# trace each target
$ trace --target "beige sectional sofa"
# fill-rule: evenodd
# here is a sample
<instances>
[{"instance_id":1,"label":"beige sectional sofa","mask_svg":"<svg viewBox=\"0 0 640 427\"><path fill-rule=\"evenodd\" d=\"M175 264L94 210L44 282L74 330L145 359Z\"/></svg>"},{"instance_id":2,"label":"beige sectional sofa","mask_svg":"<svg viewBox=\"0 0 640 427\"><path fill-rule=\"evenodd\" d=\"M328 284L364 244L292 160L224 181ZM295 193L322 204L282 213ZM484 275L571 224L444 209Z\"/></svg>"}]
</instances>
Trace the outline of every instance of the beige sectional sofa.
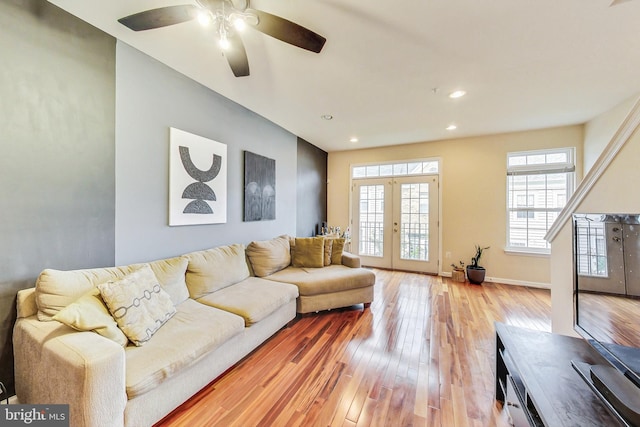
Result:
<instances>
[{"instance_id":1,"label":"beige sectional sofa","mask_svg":"<svg viewBox=\"0 0 640 427\"><path fill-rule=\"evenodd\" d=\"M373 301L375 278L374 272L360 267L360 258L343 250L345 241L340 238L317 237L313 238L293 238L286 235L268 241L252 242L247 248L247 254L256 275L274 281L294 284L298 287L297 312L303 314L364 303L365 307Z\"/></svg>"},{"instance_id":2,"label":"beige sectional sofa","mask_svg":"<svg viewBox=\"0 0 640 427\"><path fill-rule=\"evenodd\" d=\"M334 259L341 264L318 268L291 266L292 258L289 243L288 258L283 251L254 251L271 245L286 245L283 237L265 242L253 242L247 249L237 244L200 251L174 258L127 266L69 271L43 270L34 287L18 293L18 317L13 334L17 399L22 403L47 404L70 404L70 424L74 426L150 426L161 419L249 353L296 317L296 312L314 311L372 301L374 276L370 271L358 267L357 258L341 252Z\"/></svg>"}]
</instances>

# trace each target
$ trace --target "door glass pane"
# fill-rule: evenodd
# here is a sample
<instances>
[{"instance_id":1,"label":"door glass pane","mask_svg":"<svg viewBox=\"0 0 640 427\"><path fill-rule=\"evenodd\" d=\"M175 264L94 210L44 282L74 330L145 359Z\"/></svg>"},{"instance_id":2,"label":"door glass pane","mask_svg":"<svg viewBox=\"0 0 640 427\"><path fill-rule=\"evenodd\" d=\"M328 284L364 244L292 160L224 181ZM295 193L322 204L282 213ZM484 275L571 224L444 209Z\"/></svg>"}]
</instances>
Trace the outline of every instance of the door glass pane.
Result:
<instances>
[{"instance_id":1,"label":"door glass pane","mask_svg":"<svg viewBox=\"0 0 640 427\"><path fill-rule=\"evenodd\" d=\"M429 235L429 184L425 183L415 183L411 184L401 184L401 191L400 257L401 259L427 261L429 260L429 247L428 243Z\"/></svg>"},{"instance_id":2,"label":"door glass pane","mask_svg":"<svg viewBox=\"0 0 640 427\"><path fill-rule=\"evenodd\" d=\"M362 185L360 189L359 235L359 255L383 257L383 245L384 241L383 237L384 225L384 185L372 185L368 186Z\"/></svg>"}]
</instances>

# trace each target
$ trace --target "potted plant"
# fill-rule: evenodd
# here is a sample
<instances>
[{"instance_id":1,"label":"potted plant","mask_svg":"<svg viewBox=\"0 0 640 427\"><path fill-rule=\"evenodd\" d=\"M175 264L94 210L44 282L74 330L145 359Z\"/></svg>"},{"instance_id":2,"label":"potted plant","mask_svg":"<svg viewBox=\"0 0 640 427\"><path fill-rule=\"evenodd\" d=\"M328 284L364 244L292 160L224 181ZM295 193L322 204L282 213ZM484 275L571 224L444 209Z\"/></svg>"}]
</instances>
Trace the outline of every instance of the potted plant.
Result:
<instances>
[{"instance_id":1,"label":"potted plant","mask_svg":"<svg viewBox=\"0 0 640 427\"><path fill-rule=\"evenodd\" d=\"M452 270L452 279L457 282L465 282L466 280L464 268L465 265L463 261L459 261L459 265L458 265L454 263L451 264Z\"/></svg>"},{"instance_id":2,"label":"potted plant","mask_svg":"<svg viewBox=\"0 0 640 427\"><path fill-rule=\"evenodd\" d=\"M471 258L471 263L466 267L467 275L470 283L476 284L480 284L484 281L486 272L485 268L479 265L481 257L482 257L483 251L489 249L489 247L482 247L476 244L475 246L476 252L475 256Z\"/></svg>"}]
</instances>

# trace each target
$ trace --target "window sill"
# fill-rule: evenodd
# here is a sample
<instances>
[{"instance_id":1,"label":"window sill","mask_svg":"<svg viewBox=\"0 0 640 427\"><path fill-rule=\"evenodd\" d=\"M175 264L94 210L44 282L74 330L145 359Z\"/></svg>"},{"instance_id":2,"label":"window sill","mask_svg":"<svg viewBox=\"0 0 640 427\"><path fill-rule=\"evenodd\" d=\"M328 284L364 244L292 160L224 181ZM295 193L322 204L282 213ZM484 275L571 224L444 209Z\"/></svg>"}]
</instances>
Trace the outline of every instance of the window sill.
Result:
<instances>
[{"instance_id":1,"label":"window sill","mask_svg":"<svg viewBox=\"0 0 640 427\"><path fill-rule=\"evenodd\" d=\"M505 254L510 255L526 256L541 257L550 257L550 249L537 249L523 248L505 247L504 250Z\"/></svg>"}]
</instances>

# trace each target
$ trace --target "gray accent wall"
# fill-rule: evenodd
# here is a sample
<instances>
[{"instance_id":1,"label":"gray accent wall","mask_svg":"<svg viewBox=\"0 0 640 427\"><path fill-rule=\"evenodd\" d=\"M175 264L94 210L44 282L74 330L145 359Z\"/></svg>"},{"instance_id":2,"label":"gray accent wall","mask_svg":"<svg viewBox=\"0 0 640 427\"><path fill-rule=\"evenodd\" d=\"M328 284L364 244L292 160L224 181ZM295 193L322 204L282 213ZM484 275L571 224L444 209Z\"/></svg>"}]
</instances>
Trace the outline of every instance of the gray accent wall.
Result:
<instances>
[{"instance_id":1,"label":"gray accent wall","mask_svg":"<svg viewBox=\"0 0 640 427\"><path fill-rule=\"evenodd\" d=\"M16 291L33 285L42 268L70 269L114 265L115 196L114 146L115 114L115 40L111 37L43 0L3 0L0 4L0 144L2 151L0 158L0 346L0 380L13 392L13 362L11 333L15 319Z\"/></svg>"},{"instance_id":2,"label":"gray accent wall","mask_svg":"<svg viewBox=\"0 0 640 427\"><path fill-rule=\"evenodd\" d=\"M327 219L327 161L328 153L300 138L298 138L297 151L297 193L298 202L296 235L302 237L314 236L322 225Z\"/></svg>"},{"instance_id":3,"label":"gray accent wall","mask_svg":"<svg viewBox=\"0 0 640 427\"><path fill-rule=\"evenodd\" d=\"M125 264L152 260L230 243L248 243L253 240L265 240L281 234L296 235L297 179L297 137L271 122L188 78L122 42L118 42L116 49L117 66L116 85L116 264ZM228 158L227 194L227 224L196 225L169 227L168 222L169 162L169 130L170 126L226 144ZM276 219L271 221L243 222L244 176L243 154L245 150L273 159L276 163ZM249 77L234 79L231 84L250 85Z\"/></svg>"},{"instance_id":4,"label":"gray accent wall","mask_svg":"<svg viewBox=\"0 0 640 427\"><path fill-rule=\"evenodd\" d=\"M246 243L285 234L296 235L297 221L315 221L326 216L326 196L323 211L321 183L326 181L326 153L237 104L200 85L43 0L1 0L0 7L0 148L0 339L0 380L14 392L12 331L16 316L16 292L34 286L37 276L45 267L65 270L108 266L155 259L234 242ZM227 224L168 227L169 126L226 143L228 151L228 217ZM243 222L244 149L276 160L276 221ZM299 152L304 166L297 167ZM324 176L320 181L307 177Z\"/></svg>"}]
</instances>

